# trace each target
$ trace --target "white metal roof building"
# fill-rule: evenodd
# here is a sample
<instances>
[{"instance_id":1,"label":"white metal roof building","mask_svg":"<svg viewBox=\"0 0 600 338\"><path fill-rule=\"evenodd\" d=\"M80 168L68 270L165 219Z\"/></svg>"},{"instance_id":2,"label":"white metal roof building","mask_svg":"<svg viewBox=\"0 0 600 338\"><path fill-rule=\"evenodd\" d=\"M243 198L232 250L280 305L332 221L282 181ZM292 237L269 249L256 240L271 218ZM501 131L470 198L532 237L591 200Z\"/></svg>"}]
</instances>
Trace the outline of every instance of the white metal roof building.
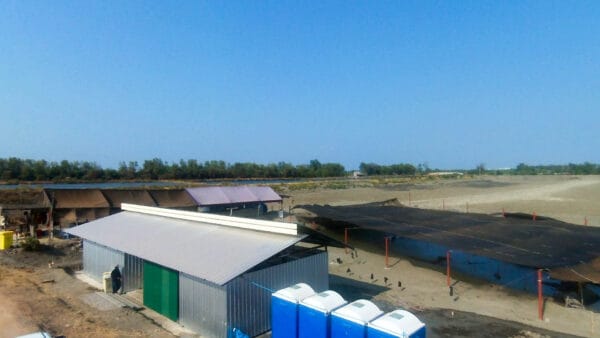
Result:
<instances>
[{"instance_id":1,"label":"white metal roof building","mask_svg":"<svg viewBox=\"0 0 600 338\"><path fill-rule=\"evenodd\" d=\"M84 273L101 282L103 272L109 271L117 264L122 268L124 291L143 289L145 305L207 337L227 337L235 327L252 336L268 331L270 327L270 296L272 291L301 282L309 283L317 292L328 289L327 252L318 246L295 245L302 241L309 241L306 235L298 234L297 224L256 220L158 208L123 204L123 212L65 230L71 234L84 239L83 259Z\"/></svg>"}]
</instances>

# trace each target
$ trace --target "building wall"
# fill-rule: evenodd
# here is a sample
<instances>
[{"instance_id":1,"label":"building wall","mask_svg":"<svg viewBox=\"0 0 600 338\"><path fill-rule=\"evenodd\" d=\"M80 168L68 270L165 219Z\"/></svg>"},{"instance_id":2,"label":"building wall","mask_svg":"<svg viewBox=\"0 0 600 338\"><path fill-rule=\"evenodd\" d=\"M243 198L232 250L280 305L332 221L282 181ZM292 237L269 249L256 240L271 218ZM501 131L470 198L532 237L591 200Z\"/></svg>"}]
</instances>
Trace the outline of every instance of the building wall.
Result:
<instances>
[{"instance_id":1,"label":"building wall","mask_svg":"<svg viewBox=\"0 0 600 338\"><path fill-rule=\"evenodd\" d=\"M227 301L226 288L222 286L208 282L180 272L179 279L179 315L180 313L179 323L188 328L199 333L204 337L227 337L227 316L226 305Z\"/></svg>"},{"instance_id":2,"label":"building wall","mask_svg":"<svg viewBox=\"0 0 600 338\"><path fill-rule=\"evenodd\" d=\"M125 261L124 253L98 244L84 239L83 246L83 271L95 280L101 283L102 281L102 276L103 272L110 272L117 264L121 268L123 268Z\"/></svg>"},{"instance_id":3,"label":"building wall","mask_svg":"<svg viewBox=\"0 0 600 338\"><path fill-rule=\"evenodd\" d=\"M227 308L228 328L229 332L235 328L239 329L250 336L254 336L265 332L271 329L271 294L275 291L301 282L306 283L318 292L327 290L329 286L328 265L328 253L324 251L320 253L293 261L244 274L227 284Z\"/></svg>"},{"instance_id":4,"label":"building wall","mask_svg":"<svg viewBox=\"0 0 600 338\"><path fill-rule=\"evenodd\" d=\"M127 292L143 288L143 259L137 257L129 254L124 254L124 266L122 270L123 282L123 286L124 292Z\"/></svg>"},{"instance_id":5,"label":"building wall","mask_svg":"<svg viewBox=\"0 0 600 338\"><path fill-rule=\"evenodd\" d=\"M446 254L448 250L452 250L450 262L451 270L483 279L487 281L514 289L535 293L537 292L537 269L501 261L492 258L476 255L428 242L424 241L407 238L395 237L392 242L392 253L399 253L403 255L434 263L438 263L445 268L446 266ZM543 274L543 289L544 295L552 296L558 292L557 288L560 282L550 278L545 271Z\"/></svg>"},{"instance_id":6,"label":"building wall","mask_svg":"<svg viewBox=\"0 0 600 338\"><path fill-rule=\"evenodd\" d=\"M328 289L329 284L327 253L323 252L298 260L247 273L222 286L183 273L179 273L179 323L200 334L204 337L216 337L220 338L231 337L233 328L237 328L250 336L254 336L270 330L271 312L271 293L282 288L301 282L307 283L317 291L323 291Z\"/></svg>"}]
</instances>

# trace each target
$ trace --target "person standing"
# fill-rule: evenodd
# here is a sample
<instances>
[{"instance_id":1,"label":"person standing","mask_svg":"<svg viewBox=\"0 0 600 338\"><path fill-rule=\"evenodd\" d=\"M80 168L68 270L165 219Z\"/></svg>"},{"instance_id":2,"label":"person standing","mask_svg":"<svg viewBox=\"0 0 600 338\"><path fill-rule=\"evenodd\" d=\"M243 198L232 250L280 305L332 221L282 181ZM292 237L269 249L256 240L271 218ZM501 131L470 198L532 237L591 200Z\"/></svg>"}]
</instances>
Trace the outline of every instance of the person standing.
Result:
<instances>
[{"instance_id":1,"label":"person standing","mask_svg":"<svg viewBox=\"0 0 600 338\"><path fill-rule=\"evenodd\" d=\"M113 270L112 270L111 274L112 292L116 294L121 287L122 276L118 266L117 264Z\"/></svg>"}]
</instances>

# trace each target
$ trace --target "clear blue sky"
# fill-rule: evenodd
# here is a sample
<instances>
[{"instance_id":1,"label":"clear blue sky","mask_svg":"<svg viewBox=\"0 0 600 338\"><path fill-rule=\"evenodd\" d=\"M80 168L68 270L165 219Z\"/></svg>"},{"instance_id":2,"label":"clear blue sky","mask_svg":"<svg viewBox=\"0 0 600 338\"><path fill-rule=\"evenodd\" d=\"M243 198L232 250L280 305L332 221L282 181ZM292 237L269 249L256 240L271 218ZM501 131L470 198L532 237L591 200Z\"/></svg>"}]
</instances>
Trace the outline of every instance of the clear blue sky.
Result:
<instances>
[{"instance_id":1,"label":"clear blue sky","mask_svg":"<svg viewBox=\"0 0 600 338\"><path fill-rule=\"evenodd\" d=\"M51 160L85 160L116 168L120 161L160 158L169 162L189 159L268 163L283 161L300 164L316 158L323 162L340 162L348 169L357 168L360 162L429 164L431 168L472 168L483 162L488 168L511 167L519 163L542 164L591 161L600 163L600 2L596 1L338 1L16 1L4 0L0 4L0 156Z\"/></svg>"}]
</instances>

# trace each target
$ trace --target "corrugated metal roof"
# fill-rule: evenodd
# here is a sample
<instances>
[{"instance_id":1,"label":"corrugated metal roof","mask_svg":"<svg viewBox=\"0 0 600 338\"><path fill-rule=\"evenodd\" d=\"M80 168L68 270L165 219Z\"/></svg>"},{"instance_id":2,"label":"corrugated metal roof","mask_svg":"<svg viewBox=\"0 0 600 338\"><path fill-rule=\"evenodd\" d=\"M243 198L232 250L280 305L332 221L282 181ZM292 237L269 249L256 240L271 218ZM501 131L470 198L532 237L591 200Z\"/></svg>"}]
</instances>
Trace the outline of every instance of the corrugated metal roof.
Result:
<instances>
[{"instance_id":1,"label":"corrugated metal roof","mask_svg":"<svg viewBox=\"0 0 600 338\"><path fill-rule=\"evenodd\" d=\"M102 190L102 192L110 204L114 208L120 208L122 203L132 203L140 205L151 206L155 206L156 204L151 196L148 191L142 190L136 190L117 189L113 190Z\"/></svg>"},{"instance_id":2,"label":"corrugated metal roof","mask_svg":"<svg viewBox=\"0 0 600 338\"><path fill-rule=\"evenodd\" d=\"M277 202L283 199L274 191L270 187L250 186L232 186L230 187L206 187L188 188L186 189L199 206L221 205L260 202Z\"/></svg>"},{"instance_id":3,"label":"corrugated metal roof","mask_svg":"<svg viewBox=\"0 0 600 338\"><path fill-rule=\"evenodd\" d=\"M84 189L80 190L70 189L65 189L63 190L47 190L47 194L51 199L53 197L56 202L55 206L57 209L66 208L106 208L110 207L109 203L101 192L96 189Z\"/></svg>"},{"instance_id":4,"label":"corrugated metal roof","mask_svg":"<svg viewBox=\"0 0 600 338\"><path fill-rule=\"evenodd\" d=\"M7 209L23 209L46 208L50 206L49 200L43 190L27 189L18 189L4 190L0 189L0 207Z\"/></svg>"},{"instance_id":5,"label":"corrugated metal roof","mask_svg":"<svg viewBox=\"0 0 600 338\"><path fill-rule=\"evenodd\" d=\"M65 230L69 233L97 243L185 273L220 285L224 284L260 263L303 239L307 235L299 236L285 235L241 229L173 218L124 211L120 213Z\"/></svg>"},{"instance_id":6,"label":"corrugated metal roof","mask_svg":"<svg viewBox=\"0 0 600 338\"><path fill-rule=\"evenodd\" d=\"M153 198L156 202L158 206L162 207L173 208L178 208L197 207L196 203L191 197L188 192L182 189L167 189L163 190L149 190L149 192Z\"/></svg>"}]
</instances>

